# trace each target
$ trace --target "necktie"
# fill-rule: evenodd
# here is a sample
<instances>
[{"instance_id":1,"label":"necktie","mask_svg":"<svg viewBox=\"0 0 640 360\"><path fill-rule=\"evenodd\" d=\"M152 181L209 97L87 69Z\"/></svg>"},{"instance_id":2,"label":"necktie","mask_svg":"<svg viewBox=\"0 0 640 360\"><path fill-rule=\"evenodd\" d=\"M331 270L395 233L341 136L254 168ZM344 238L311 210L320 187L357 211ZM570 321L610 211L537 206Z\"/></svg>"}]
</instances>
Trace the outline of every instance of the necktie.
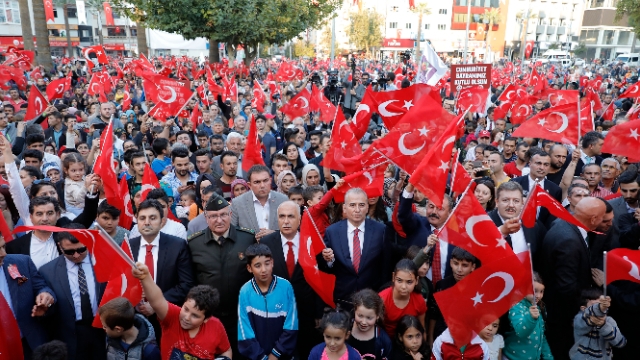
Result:
<instances>
[{"instance_id":1,"label":"necktie","mask_svg":"<svg viewBox=\"0 0 640 360\"><path fill-rule=\"evenodd\" d=\"M359 236L359 230L357 227L354 231L353 240L353 261L352 261L355 272L358 273L360 263L361 253L360 243Z\"/></svg>"},{"instance_id":2,"label":"necktie","mask_svg":"<svg viewBox=\"0 0 640 360\"><path fill-rule=\"evenodd\" d=\"M154 260L152 250L154 245L152 245L148 244L146 247L145 264L148 267L150 276L154 279L155 279L154 270Z\"/></svg>"},{"instance_id":3,"label":"necktie","mask_svg":"<svg viewBox=\"0 0 640 360\"><path fill-rule=\"evenodd\" d=\"M293 250L293 242L291 241L287 241L288 249L286 260L286 264L290 279L292 276L294 271L295 265L295 258Z\"/></svg>"},{"instance_id":4,"label":"necktie","mask_svg":"<svg viewBox=\"0 0 640 360\"><path fill-rule=\"evenodd\" d=\"M91 305L86 276L81 264L77 264L78 266L78 281L80 294L81 304L82 321L85 322L89 322L89 323L93 321L93 311Z\"/></svg>"},{"instance_id":5,"label":"necktie","mask_svg":"<svg viewBox=\"0 0 640 360\"><path fill-rule=\"evenodd\" d=\"M431 270L432 272L432 283L435 285L438 281L442 279L441 272L441 258L440 245L439 240L435 244ZM439 234L439 230L435 229L432 233L437 236Z\"/></svg>"}]
</instances>

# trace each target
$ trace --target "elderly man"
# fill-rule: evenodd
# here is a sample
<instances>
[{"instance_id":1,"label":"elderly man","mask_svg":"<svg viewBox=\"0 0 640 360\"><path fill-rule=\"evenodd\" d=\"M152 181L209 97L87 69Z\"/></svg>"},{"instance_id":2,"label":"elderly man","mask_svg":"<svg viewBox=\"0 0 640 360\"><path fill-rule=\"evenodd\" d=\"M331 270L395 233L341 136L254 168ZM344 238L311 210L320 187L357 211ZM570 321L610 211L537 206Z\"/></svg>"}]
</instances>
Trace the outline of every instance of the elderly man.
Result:
<instances>
[{"instance_id":1,"label":"elderly man","mask_svg":"<svg viewBox=\"0 0 640 360\"><path fill-rule=\"evenodd\" d=\"M196 280L198 285L208 285L220 291L220 304L214 314L223 324L234 352L238 355L237 342L238 301L240 288L253 277L247 270L247 264L244 253L247 247L256 242L255 234L250 230L241 228L231 224L232 211L230 205L225 199L214 193L204 207L204 214L208 227L204 230L195 233L189 237L189 246L193 255L193 262L196 273Z\"/></svg>"},{"instance_id":2,"label":"elderly man","mask_svg":"<svg viewBox=\"0 0 640 360\"><path fill-rule=\"evenodd\" d=\"M381 265L384 261L384 239L386 227L378 222L367 218L369 206L366 192L359 188L352 188L346 192L343 206L345 219L330 226L326 229L324 239L326 247L321 253L317 255L318 266L321 271L336 275L336 280L334 294L334 300L343 304L348 301L353 293L359 290L367 288L378 289L386 278Z\"/></svg>"},{"instance_id":3,"label":"elderly man","mask_svg":"<svg viewBox=\"0 0 640 360\"><path fill-rule=\"evenodd\" d=\"M301 243L298 229L301 221L299 205L291 201L284 201L277 210L279 230L262 238L259 242L268 246L272 252L274 263L273 274L286 279L292 284L297 305L299 321L299 331L297 348L300 358L307 358L312 347L322 340L315 329L315 307L309 304L316 304L317 297L314 291L305 280L302 268L298 262L298 253L301 246L307 246Z\"/></svg>"},{"instance_id":4,"label":"elderly man","mask_svg":"<svg viewBox=\"0 0 640 360\"><path fill-rule=\"evenodd\" d=\"M585 230L558 218L547 233L542 243L539 269L546 285L545 296L548 312L547 338L552 351L556 358L568 359L569 350L574 343L572 325L576 311L580 306L580 294L581 290L592 286L592 276L589 249L593 233L590 234ZM606 210L605 201L594 197L586 197L576 205L574 216L590 230L594 230L602 223Z\"/></svg>"},{"instance_id":5,"label":"elderly man","mask_svg":"<svg viewBox=\"0 0 640 360\"><path fill-rule=\"evenodd\" d=\"M272 181L269 170L266 166L260 165L255 165L248 171L247 180L251 188L249 191L234 199L231 206L232 214L231 223L236 226L253 230L256 234L256 239L260 240L264 236L278 230L277 213L278 206L283 202L289 200L286 196L278 192L270 190Z\"/></svg>"},{"instance_id":6,"label":"elderly man","mask_svg":"<svg viewBox=\"0 0 640 360\"><path fill-rule=\"evenodd\" d=\"M617 193L619 189L619 182L615 179L620 175L621 171L621 167L619 162L614 158L607 158L602 160L601 167L602 171L601 178L602 187L612 193Z\"/></svg>"},{"instance_id":7,"label":"elderly man","mask_svg":"<svg viewBox=\"0 0 640 360\"><path fill-rule=\"evenodd\" d=\"M581 176L587 180L590 192L590 196L595 197L605 197L611 195L611 191L608 190L601 186L600 187L600 183L602 172L600 165L594 163L583 166Z\"/></svg>"}]
</instances>

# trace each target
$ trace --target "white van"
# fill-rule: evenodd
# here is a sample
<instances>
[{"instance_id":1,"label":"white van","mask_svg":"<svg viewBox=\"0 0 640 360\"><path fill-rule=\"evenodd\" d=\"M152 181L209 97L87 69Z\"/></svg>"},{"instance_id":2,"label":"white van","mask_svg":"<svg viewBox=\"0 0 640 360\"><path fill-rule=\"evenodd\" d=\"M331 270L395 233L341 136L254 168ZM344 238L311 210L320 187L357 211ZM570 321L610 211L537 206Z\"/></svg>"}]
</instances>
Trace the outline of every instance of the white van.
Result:
<instances>
[{"instance_id":1,"label":"white van","mask_svg":"<svg viewBox=\"0 0 640 360\"><path fill-rule=\"evenodd\" d=\"M543 63L560 64L564 67L571 66L572 62L571 56L568 51L560 50L549 50L542 54L540 61Z\"/></svg>"},{"instance_id":2,"label":"white van","mask_svg":"<svg viewBox=\"0 0 640 360\"><path fill-rule=\"evenodd\" d=\"M638 53L626 53L618 55L614 61L614 63L622 62L627 65L630 66L636 66L636 67L640 65L639 58L640 58L640 54Z\"/></svg>"}]
</instances>

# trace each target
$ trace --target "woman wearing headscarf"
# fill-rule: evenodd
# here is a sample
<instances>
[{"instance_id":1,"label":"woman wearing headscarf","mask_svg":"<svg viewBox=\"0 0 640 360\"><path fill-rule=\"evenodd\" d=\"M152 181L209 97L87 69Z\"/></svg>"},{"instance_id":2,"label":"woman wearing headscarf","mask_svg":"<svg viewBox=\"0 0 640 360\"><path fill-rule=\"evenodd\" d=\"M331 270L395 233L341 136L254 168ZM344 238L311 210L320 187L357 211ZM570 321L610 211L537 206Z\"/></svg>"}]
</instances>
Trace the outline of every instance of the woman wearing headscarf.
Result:
<instances>
[{"instance_id":1,"label":"woman wearing headscarf","mask_svg":"<svg viewBox=\"0 0 640 360\"><path fill-rule=\"evenodd\" d=\"M312 164L308 164L303 167L302 172L302 185L305 189L310 186L320 185L320 170L316 165Z\"/></svg>"},{"instance_id":2,"label":"woman wearing headscarf","mask_svg":"<svg viewBox=\"0 0 640 360\"><path fill-rule=\"evenodd\" d=\"M244 179L239 178L231 182L231 199L233 200L234 198L239 196L248 191L249 191L250 188L248 184Z\"/></svg>"},{"instance_id":3,"label":"woman wearing headscarf","mask_svg":"<svg viewBox=\"0 0 640 360\"><path fill-rule=\"evenodd\" d=\"M277 191L283 194L288 195L289 189L294 186L298 185L295 175L292 171L288 170L281 171L276 180Z\"/></svg>"}]
</instances>

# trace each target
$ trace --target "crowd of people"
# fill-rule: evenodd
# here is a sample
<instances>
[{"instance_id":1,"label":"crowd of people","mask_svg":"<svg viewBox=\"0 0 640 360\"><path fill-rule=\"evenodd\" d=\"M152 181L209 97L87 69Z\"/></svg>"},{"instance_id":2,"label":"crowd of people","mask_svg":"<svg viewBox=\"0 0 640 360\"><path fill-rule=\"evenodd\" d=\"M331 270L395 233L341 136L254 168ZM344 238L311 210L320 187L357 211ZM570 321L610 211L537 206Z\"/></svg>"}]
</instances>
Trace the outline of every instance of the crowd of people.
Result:
<instances>
[{"instance_id":1,"label":"crowd of people","mask_svg":"<svg viewBox=\"0 0 640 360\"><path fill-rule=\"evenodd\" d=\"M132 69L117 77L124 63L117 59L106 67L113 76L113 91L89 96L91 72L80 62L60 63L33 81L44 94L50 81L70 76L73 87L35 119L27 119L29 93L14 86L3 92L0 114L0 210L10 231L21 225L41 227L0 239L0 292L17 322L24 359L289 359L331 360L372 359L410 360L437 359L636 359L640 345L632 340L640 338L640 283L619 280L605 287L603 252L619 248L640 248L639 170L630 158L601 153L607 130L635 119L636 100L617 97L637 80L636 69L617 64L570 69L539 67L555 88L583 90L582 77L606 79L597 91L603 105L616 109L612 119L595 112L595 128L574 145L533 138L516 138L510 116L493 116L505 84L493 84L487 113L466 113L464 134L456 143L460 162L476 184L472 193L516 254L531 250L534 291L462 346L455 343L433 294L449 289L483 265L472 253L448 243L441 231L455 208L458 194L445 193L439 207L411 183L410 174L389 161L378 197L344 180L346 174L323 164L335 132L331 121L319 121L316 112L292 118L281 110L296 94L322 82L328 69L312 69L313 63L298 63L305 76L270 87L266 77L278 71L279 62L253 63L248 74L236 74L237 99L224 99L222 94L192 97L184 106L189 115L198 108L202 115L201 123L181 114L167 119L148 116L154 105L145 92L142 79ZM141 285L144 297L136 304L120 296L102 304L106 284L97 282L91 253L72 231L98 225L119 245L128 244L136 266L131 272ZM397 65L368 62L352 71L345 63L337 64L339 103L347 122L351 122L367 91L391 91L412 86L411 65L405 65L401 82L396 82ZM299 255L311 245L299 235L304 217L310 217L326 248L315 255L315 270L334 276L333 307L323 301L306 276ZM105 182L93 169L106 136L113 136L113 166L119 182L126 182L133 212L132 216L105 200ZM528 196L537 182L590 231L554 217L545 207L539 208L534 227L525 227L520 220ZM376 113L359 144L364 151L390 131ZM251 125L257 129L262 162L242 169ZM441 105L453 115L456 96L440 88ZM154 58L157 71L178 79L180 70L166 71L166 59ZM552 105L542 97L529 111L531 117ZM257 81L268 97L256 107L254 85ZM205 71L190 80L193 89L208 82ZM503 70L514 65L500 60L493 68ZM120 227L125 216L134 219L131 228ZM213 68L215 80L222 86L224 77ZM149 174L160 186L149 189ZM110 124L114 134L101 134ZM91 326L98 315L102 327ZM340 191L345 201L333 199Z\"/></svg>"}]
</instances>

